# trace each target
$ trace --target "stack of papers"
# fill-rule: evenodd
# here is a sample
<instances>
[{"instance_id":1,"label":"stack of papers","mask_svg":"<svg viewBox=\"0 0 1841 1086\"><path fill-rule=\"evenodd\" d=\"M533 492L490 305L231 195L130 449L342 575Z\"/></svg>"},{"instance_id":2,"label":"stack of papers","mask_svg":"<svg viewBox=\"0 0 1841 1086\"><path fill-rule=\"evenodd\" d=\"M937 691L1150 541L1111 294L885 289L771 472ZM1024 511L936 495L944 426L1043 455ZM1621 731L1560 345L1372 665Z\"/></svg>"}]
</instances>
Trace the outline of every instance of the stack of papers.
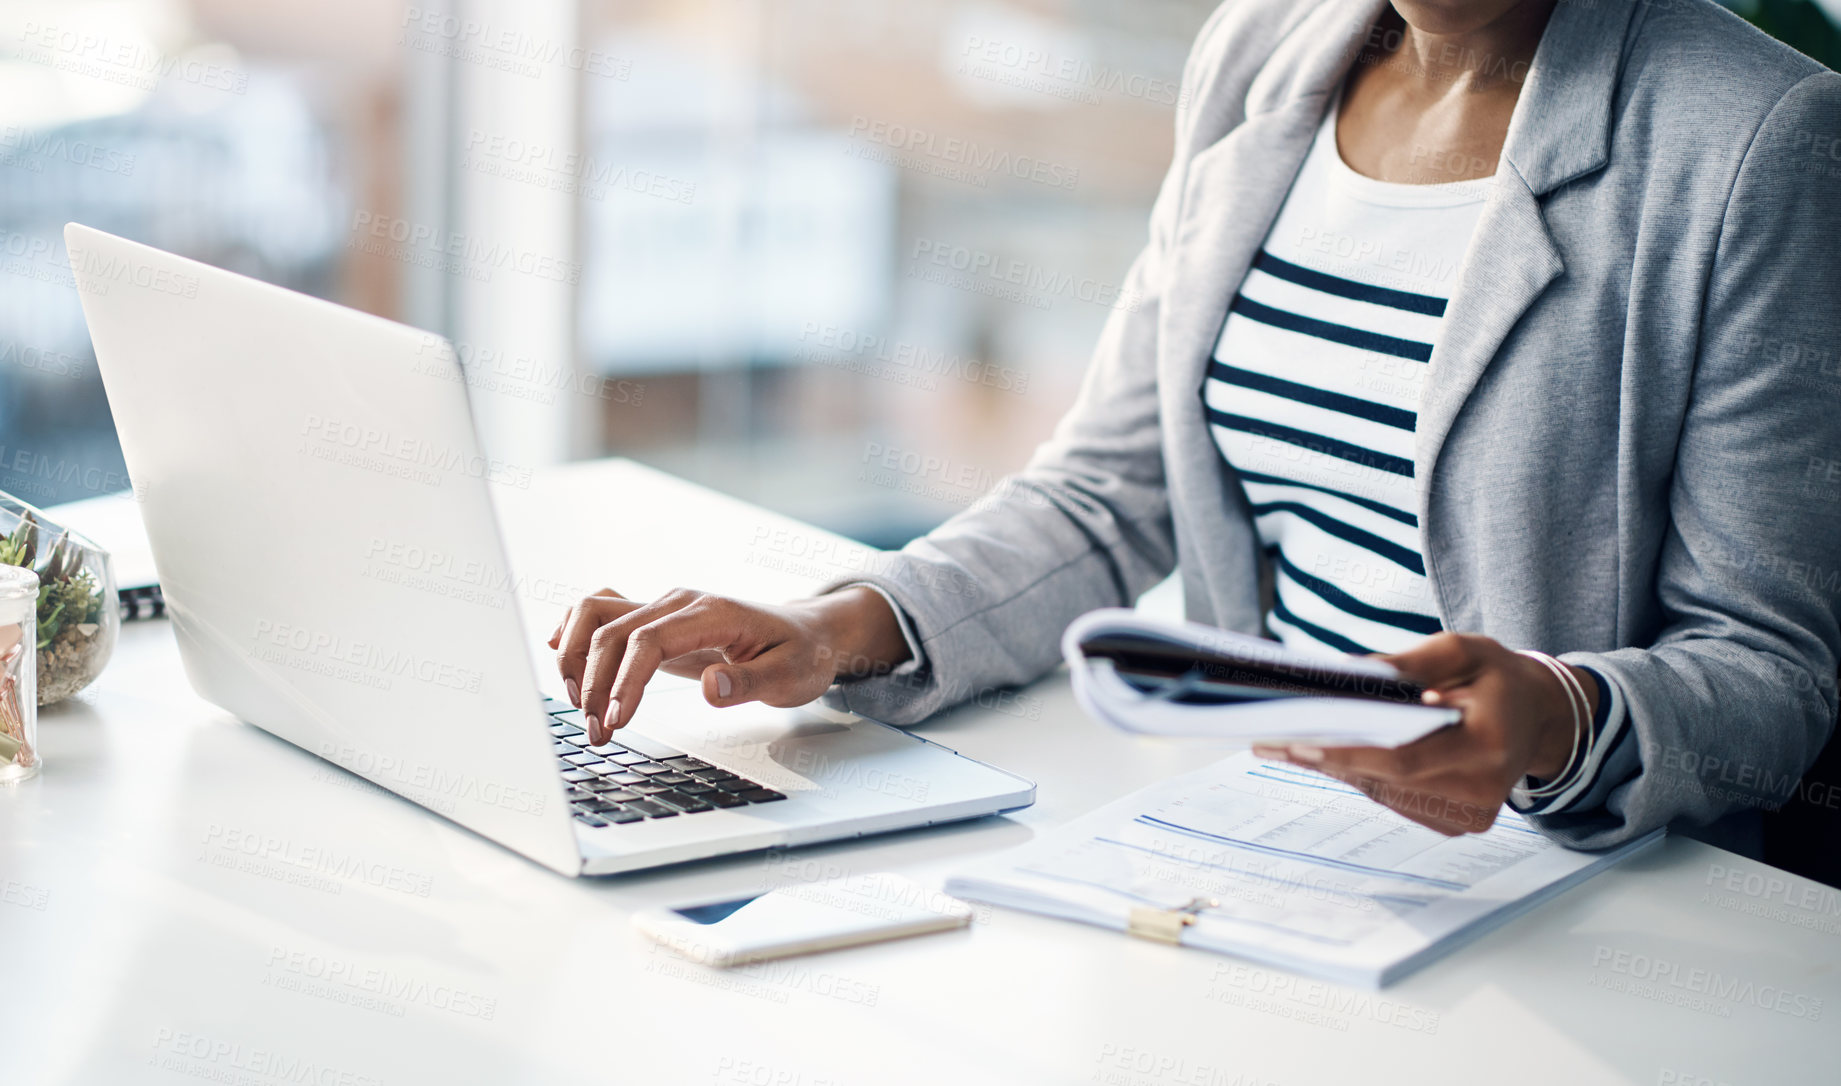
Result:
<instances>
[{"instance_id":1,"label":"stack of papers","mask_svg":"<svg viewBox=\"0 0 1841 1086\"><path fill-rule=\"evenodd\" d=\"M1190 910L1195 921L1181 930L1179 942L1347 984L1373 988L1384 986L1660 839L1662 830L1608 853L1572 852L1548 840L1508 808L1486 833L1449 838L1406 819L1336 780L1241 753L1201 770L1149 787L947 881L946 891L955 896L1123 930L1130 928L1134 909Z\"/></svg>"},{"instance_id":2,"label":"stack of papers","mask_svg":"<svg viewBox=\"0 0 1841 1086\"><path fill-rule=\"evenodd\" d=\"M1116 727L1143 734L1207 738L1243 748L1259 741L1315 743L1319 745L1397 747L1458 721L1457 710L1422 704L1419 688L1404 680L1397 670L1377 659L1353 656L1318 657L1287 649L1275 642L1197 624L1156 621L1129 610L1107 609L1086 614L1069 626L1062 643L1078 701L1091 715Z\"/></svg>"}]
</instances>

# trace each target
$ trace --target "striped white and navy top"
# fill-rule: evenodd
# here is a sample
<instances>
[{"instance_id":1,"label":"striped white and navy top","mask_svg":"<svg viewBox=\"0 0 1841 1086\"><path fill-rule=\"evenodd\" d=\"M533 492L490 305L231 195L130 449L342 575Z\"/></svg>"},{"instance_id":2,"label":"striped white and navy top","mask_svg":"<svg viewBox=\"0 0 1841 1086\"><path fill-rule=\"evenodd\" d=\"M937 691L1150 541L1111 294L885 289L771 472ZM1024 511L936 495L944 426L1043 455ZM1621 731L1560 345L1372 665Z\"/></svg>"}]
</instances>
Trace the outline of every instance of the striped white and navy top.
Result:
<instances>
[{"instance_id":1,"label":"striped white and navy top","mask_svg":"<svg viewBox=\"0 0 1841 1086\"><path fill-rule=\"evenodd\" d=\"M1402 651L1441 629L1425 575L1415 486L1414 445L1420 391L1489 188L1487 180L1411 186L1366 178L1345 165L1336 147L1334 108L1328 113L1285 203L1231 305L1201 392L1216 443L1244 485L1262 545L1273 559L1276 595L1267 626L1289 648L1326 654ZM1627 745L1623 700L1613 685L1594 673L1603 694L1592 755L1558 797L1516 805L1534 813L1553 813L1591 797L1600 803L1606 755Z\"/></svg>"},{"instance_id":2,"label":"striped white and navy top","mask_svg":"<svg viewBox=\"0 0 1841 1086\"><path fill-rule=\"evenodd\" d=\"M1420 390L1487 191L1482 182L1410 186L1369 179L1347 167L1336 149L1333 109L1326 118L1283 207L1230 308L1202 393L1217 444L1246 487L1261 541L1274 560L1277 597L1267 623L1277 638L1293 648L1334 654L1400 651L1440 629L1425 579L1414 485L1414 439Z\"/></svg>"}]
</instances>

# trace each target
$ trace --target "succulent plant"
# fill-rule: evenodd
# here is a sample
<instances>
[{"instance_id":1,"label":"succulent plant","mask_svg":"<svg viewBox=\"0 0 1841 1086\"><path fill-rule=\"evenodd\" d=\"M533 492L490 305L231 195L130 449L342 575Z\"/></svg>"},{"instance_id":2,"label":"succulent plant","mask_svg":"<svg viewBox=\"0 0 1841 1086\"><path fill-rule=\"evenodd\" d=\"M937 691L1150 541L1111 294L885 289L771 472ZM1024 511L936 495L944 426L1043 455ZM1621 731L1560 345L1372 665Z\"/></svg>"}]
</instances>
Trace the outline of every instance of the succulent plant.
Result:
<instances>
[{"instance_id":1,"label":"succulent plant","mask_svg":"<svg viewBox=\"0 0 1841 1086\"><path fill-rule=\"evenodd\" d=\"M37 607L37 646L42 652L66 626L98 622L103 602L102 589L92 574L83 568L81 555L70 545L67 537L60 536L43 562L36 561L41 532L37 520L28 511L13 532L0 541L0 564L37 568L41 584Z\"/></svg>"}]
</instances>

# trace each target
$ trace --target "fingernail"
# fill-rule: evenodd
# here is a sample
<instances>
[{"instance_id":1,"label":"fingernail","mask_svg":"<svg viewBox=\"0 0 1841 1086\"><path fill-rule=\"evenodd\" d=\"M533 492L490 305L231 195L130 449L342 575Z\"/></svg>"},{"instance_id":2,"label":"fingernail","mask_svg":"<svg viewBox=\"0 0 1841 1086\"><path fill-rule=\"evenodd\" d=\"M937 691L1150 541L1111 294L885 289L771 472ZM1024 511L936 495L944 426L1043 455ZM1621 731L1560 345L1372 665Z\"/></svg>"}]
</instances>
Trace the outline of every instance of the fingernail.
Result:
<instances>
[{"instance_id":1,"label":"fingernail","mask_svg":"<svg viewBox=\"0 0 1841 1086\"><path fill-rule=\"evenodd\" d=\"M1267 758L1285 758L1285 749L1280 747L1255 744L1252 748L1252 752L1256 757Z\"/></svg>"},{"instance_id":2,"label":"fingernail","mask_svg":"<svg viewBox=\"0 0 1841 1086\"><path fill-rule=\"evenodd\" d=\"M588 735L592 745L600 745L606 741L606 737L601 732L600 718L590 713L586 718Z\"/></svg>"},{"instance_id":3,"label":"fingernail","mask_svg":"<svg viewBox=\"0 0 1841 1086\"><path fill-rule=\"evenodd\" d=\"M616 700L610 700L607 707L607 714L606 718L609 731L609 738L611 738L611 731L619 727L621 711L620 703Z\"/></svg>"},{"instance_id":4,"label":"fingernail","mask_svg":"<svg viewBox=\"0 0 1841 1086\"><path fill-rule=\"evenodd\" d=\"M1320 762L1324 759L1325 753L1323 749L1314 746L1302 745L1295 745L1289 748L1289 755L1295 761L1313 764Z\"/></svg>"},{"instance_id":5,"label":"fingernail","mask_svg":"<svg viewBox=\"0 0 1841 1086\"><path fill-rule=\"evenodd\" d=\"M727 699L731 694L733 686L730 676L726 673L718 672L716 678L716 687L719 698Z\"/></svg>"},{"instance_id":6,"label":"fingernail","mask_svg":"<svg viewBox=\"0 0 1841 1086\"><path fill-rule=\"evenodd\" d=\"M579 684L574 678L566 678L566 688L571 702L576 708L580 708L580 689Z\"/></svg>"},{"instance_id":7,"label":"fingernail","mask_svg":"<svg viewBox=\"0 0 1841 1086\"><path fill-rule=\"evenodd\" d=\"M1423 692L1422 697L1422 702L1426 704L1438 704L1442 702L1443 698L1439 691L1428 689Z\"/></svg>"}]
</instances>

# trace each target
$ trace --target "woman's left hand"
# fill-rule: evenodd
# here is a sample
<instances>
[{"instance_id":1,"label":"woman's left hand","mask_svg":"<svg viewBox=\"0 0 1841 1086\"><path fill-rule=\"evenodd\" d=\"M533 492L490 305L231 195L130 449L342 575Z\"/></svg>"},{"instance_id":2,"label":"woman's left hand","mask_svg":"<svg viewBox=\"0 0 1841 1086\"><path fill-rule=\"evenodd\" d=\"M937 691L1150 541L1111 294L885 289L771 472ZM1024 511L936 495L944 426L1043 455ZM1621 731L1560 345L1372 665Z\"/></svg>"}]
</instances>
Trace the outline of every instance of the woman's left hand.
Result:
<instances>
[{"instance_id":1,"label":"woman's left hand","mask_svg":"<svg viewBox=\"0 0 1841 1086\"><path fill-rule=\"evenodd\" d=\"M1259 755L1289 761L1340 779L1409 819L1449 835L1482 832L1492 825L1510 790L1526 776L1548 781L1564 771L1572 751L1574 723L1572 703L1558 676L1539 661L1512 651L1486 636L1439 633L1404 653L1381 658L1426 688L1425 703L1461 709L1462 721L1398 748L1286 746L1256 746ZM1587 672L1570 668L1595 706L1596 685Z\"/></svg>"}]
</instances>

